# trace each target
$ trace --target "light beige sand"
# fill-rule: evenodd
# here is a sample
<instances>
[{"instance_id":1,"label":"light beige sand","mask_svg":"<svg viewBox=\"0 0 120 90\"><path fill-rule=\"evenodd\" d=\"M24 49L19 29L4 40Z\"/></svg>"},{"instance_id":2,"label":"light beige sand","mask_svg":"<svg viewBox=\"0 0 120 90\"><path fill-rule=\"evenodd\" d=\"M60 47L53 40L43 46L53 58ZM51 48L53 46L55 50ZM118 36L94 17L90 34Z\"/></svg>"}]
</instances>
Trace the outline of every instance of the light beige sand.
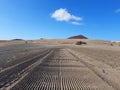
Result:
<instances>
[{"instance_id":1,"label":"light beige sand","mask_svg":"<svg viewBox=\"0 0 120 90\"><path fill-rule=\"evenodd\" d=\"M43 44L47 44L51 45L50 44L52 45L55 44L53 45L58 44L56 45L60 44L64 44L63 45L65 44L70 45L74 45L77 43L75 42L81 41L85 42L89 45L99 45L114 46L120 46L120 42L113 42L101 40L96 40L82 39L44 39L40 40L28 40L16 41L18 40L14 41L0 41L0 46L4 46L18 44L23 44L27 43L25 44L30 43L34 43Z\"/></svg>"},{"instance_id":2,"label":"light beige sand","mask_svg":"<svg viewBox=\"0 0 120 90\"><path fill-rule=\"evenodd\" d=\"M11 78L11 76L5 76L8 72L8 75L10 72L13 77L12 78L18 78L18 81L20 80L21 81L14 86L11 90L20 90L24 87L25 89L23 90L27 90L29 88L37 90L39 90L39 88L45 88L41 90L47 90L51 88L53 89L51 90L61 90L61 88L65 90L88 90L86 89L95 90L119 90L120 88L120 46L115 44L116 45L111 45L111 42L107 41L98 40L94 40L64 39L53 39L49 40L38 40L30 41L32 40L26 41L13 41L1 42L7 47L0 47L1 48L0 53L1 51L1 61L3 60L2 64L0 65L4 65L3 68L5 68L5 64L8 68L11 66L16 66L14 67L9 69L5 69L5 70L0 73L2 73L0 77L4 79L5 77L6 79L0 82L2 83L7 82L11 88L11 79L8 83L9 78ZM31 63L28 61L33 61L34 59L31 58L32 54L35 56L38 51L42 51L38 54L41 55L47 50L41 50L45 48L46 49L52 50L53 52L54 53L49 56L51 57L45 57L48 58L43 61L37 68L33 68L34 70L30 72L28 72L28 75L21 80L19 78L21 71L26 71L26 68L33 64L38 62ZM28 57L27 63L23 63L26 59L27 58L16 59L13 60L12 56L15 55L19 58L22 57L28 54L24 54L24 51L25 52L29 54L29 55L25 57ZM83 41L87 43L87 45L76 45L74 44L78 41ZM0 85L5 88L8 86L4 85ZM32 80L31 84L27 84L31 82L28 80ZM17 68L16 67L20 65L20 66L21 67ZM27 66L24 68L20 68L24 66ZM22 44L20 45L14 45L16 44ZM39 61L39 59L35 59L38 61ZM18 69L22 69L20 70L18 72ZM27 52L31 51L32 53ZM14 81L13 84L17 81ZM16 60L16 63L12 63L15 62Z\"/></svg>"}]
</instances>

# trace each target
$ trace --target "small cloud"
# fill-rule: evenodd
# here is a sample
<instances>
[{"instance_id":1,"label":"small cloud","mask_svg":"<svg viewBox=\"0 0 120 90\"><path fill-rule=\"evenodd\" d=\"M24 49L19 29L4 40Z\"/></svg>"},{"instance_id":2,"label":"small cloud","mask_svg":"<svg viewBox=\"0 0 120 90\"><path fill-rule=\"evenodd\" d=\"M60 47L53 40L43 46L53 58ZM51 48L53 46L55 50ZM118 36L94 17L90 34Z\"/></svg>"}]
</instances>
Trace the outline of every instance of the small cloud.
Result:
<instances>
[{"instance_id":1,"label":"small cloud","mask_svg":"<svg viewBox=\"0 0 120 90\"><path fill-rule=\"evenodd\" d=\"M76 25L82 25L84 24L79 22L73 21L75 22L71 22L71 24Z\"/></svg>"},{"instance_id":2,"label":"small cloud","mask_svg":"<svg viewBox=\"0 0 120 90\"><path fill-rule=\"evenodd\" d=\"M116 13L120 13L120 8L115 11Z\"/></svg>"},{"instance_id":3,"label":"small cloud","mask_svg":"<svg viewBox=\"0 0 120 90\"><path fill-rule=\"evenodd\" d=\"M71 15L71 19L78 21L81 21L82 19L82 17L78 17L73 15Z\"/></svg>"},{"instance_id":4,"label":"small cloud","mask_svg":"<svg viewBox=\"0 0 120 90\"><path fill-rule=\"evenodd\" d=\"M78 16L73 15L67 11L67 9L61 8L57 10L54 13L52 13L51 17L54 18L55 20L57 20L57 21L65 21L65 22L70 22L75 25L77 24L78 25L79 23L78 21L81 21L83 20L82 17L78 17ZM71 22L71 20L75 22ZM77 22L76 22L77 21Z\"/></svg>"}]
</instances>

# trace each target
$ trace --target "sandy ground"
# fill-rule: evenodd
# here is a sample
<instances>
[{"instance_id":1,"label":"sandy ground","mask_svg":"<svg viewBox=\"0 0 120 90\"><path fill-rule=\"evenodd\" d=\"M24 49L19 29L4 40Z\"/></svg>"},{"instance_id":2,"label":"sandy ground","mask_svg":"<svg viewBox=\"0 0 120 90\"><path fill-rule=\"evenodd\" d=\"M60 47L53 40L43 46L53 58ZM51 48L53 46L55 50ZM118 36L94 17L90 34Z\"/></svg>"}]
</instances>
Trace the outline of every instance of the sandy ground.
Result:
<instances>
[{"instance_id":1,"label":"sandy ground","mask_svg":"<svg viewBox=\"0 0 120 90\"><path fill-rule=\"evenodd\" d=\"M40 40L12 40L10 41L0 40L0 46L6 46L20 44L26 44L31 43L42 44L57 45L63 44L63 45L67 44L68 45L74 45L77 43L75 42L81 41L85 42L89 45L98 45L113 46L120 46L120 42L116 42L101 40L97 40L83 39L42 39Z\"/></svg>"},{"instance_id":2,"label":"sandy ground","mask_svg":"<svg viewBox=\"0 0 120 90\"><path fill-rule=\"evenodd\" d=\"M120 46L115 44L111 46L111 42L106 41L92 40L82 40L88 43L86 44L88 45L75 45L76 42L81 40L69 40L65 39L67 40L50 40L42 42L40 40L23 42L3 42L1 43L8 43L6 44L2 44L0 48L0 90L120 90Z\"/></svg>"},{"instance_id":3,"label":"sandy ground","mask_svg":"<svg viewBox=\"0 0 120 90\"><path fill-rule=\"evenodd\" d=\"M9 41L2 40L4 41L1 40L0 42L0 46L4 46L8 45L19 44L29 43L33 43L46 44L72 44L72 45L79 41L83 41L87 43L88 44L93 44L104 45L108 45L109 46L110 45L111 47L111 43L115 45L119 45L119 43L112 42L108 41L100 40L96 40L82 39L44 39L40 40L19 40L21 41L17 40L11 41L13 40Z\"/></svg>"}]
</instances>

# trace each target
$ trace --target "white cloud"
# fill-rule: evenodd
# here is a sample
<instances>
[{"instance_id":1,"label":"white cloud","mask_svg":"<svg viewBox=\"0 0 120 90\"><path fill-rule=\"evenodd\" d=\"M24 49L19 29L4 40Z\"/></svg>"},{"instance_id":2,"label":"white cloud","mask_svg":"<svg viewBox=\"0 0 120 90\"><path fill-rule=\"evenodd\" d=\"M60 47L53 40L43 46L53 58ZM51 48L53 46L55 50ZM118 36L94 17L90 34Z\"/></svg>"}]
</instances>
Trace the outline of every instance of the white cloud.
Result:
<instances>
[{"instance_id":1,"label":"white cloud","mask_svg":"<svg viewBox=\"0 0 120 90\"><path fill-rule=\"evenodd\" d=\"M55 11L54 13L53 12L51 16L52 18L56 19L57 21L65 21L65 22L71 22L72 24L77 25L80 24L78 21L82 21L82 17L79 17L71 14L71 13L68 12L67 9L61 8ZM71 19L73 22L71 22ZM77 22L76 22L77 21Z\"/></svg>"},{"instance_id":2,"label":"white cloud","mask_svg":"<svg viewBox=\"0 0 120 90\"><path fill-rule=\"evenodd\" d=\"M75 22L71 22L71 24L76 25L82 25L84 24L79 22L73 21Z\"/></svg>"},{"instance_id":3,"label":"white cloud","mask_svg":"<svg viewBox=\"0 0 120 90\"><path fill-rule=\"evenodd\" d=\"M73 15L71 15L71 19L76 20L77 21L82 20L82 17L78 17Z\"/></svg>"},{"instance_id":4,"label":"white cloud","mask_svg":"<svg viewBox=\"0 0 120 90\"><path fill-rule=\"evenodd\" d=\"M115 11L116 13L120 13L120 8Z\"/></svg>"}]
</instances>

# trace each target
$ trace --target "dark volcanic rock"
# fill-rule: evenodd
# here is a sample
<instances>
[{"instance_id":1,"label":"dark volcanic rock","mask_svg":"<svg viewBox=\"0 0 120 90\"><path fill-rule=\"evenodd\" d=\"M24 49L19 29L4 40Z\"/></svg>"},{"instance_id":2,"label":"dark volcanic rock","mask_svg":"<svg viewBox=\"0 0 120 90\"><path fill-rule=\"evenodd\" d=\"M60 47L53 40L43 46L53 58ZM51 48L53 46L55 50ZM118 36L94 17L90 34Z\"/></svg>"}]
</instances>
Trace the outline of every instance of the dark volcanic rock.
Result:
<instances>
[{"instance_id":1,"label":"dark volcanic rock","mask_svg":"<svg viewBox=\"0 0 120 90\"><path fill-rule=\"evenodd\" d=\"M23 39L12 39L12 41L23 41Z\"/></svg>"},{"instance_id":2,"label":"dark volcanic rock","mask_svg":"<svg viewBox=\"0 0 120 90\"><path fill-rule=\"evenodd\" d=\"M67 38L70 39L88 39L88 38L82 35L77 35L79 36L74 36Z\"/></svg>"}]
</instances>

